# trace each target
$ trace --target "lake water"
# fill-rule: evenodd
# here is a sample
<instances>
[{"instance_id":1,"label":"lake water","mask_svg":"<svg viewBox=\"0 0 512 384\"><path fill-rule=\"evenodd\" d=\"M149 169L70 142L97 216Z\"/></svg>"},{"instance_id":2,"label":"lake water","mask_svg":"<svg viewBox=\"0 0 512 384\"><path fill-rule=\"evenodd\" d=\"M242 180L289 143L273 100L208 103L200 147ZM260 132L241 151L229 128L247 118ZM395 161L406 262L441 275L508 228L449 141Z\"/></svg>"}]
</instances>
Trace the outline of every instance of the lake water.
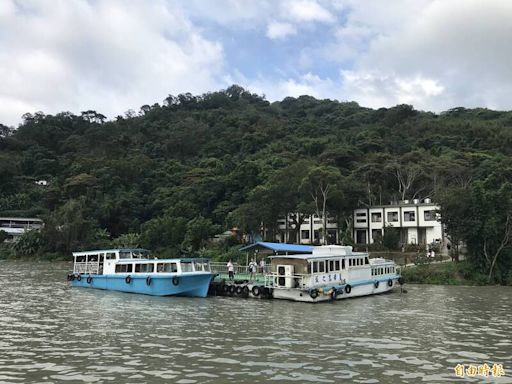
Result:
<instances>
[{"instance_id":1,"label":"lake water","mask_svg":"<svg viewBox=\"0 0 512 384\"><path fill-rule=\"evenodd\" d=\"M239 383L288 382L353 383L437 383L463 381L484 382L483 376L460 379L455 376L454 367L458 364L503 364L505 376L490 382L512 383L512 287L463 287L407 285L408 294L395 293L321 304L312 304L278 301L248 300L224 297L198 298L157 297L69 287L66 281L67 263L36 263L0 261L0 383L106 382Z\"/></svg>"}]
</instances>

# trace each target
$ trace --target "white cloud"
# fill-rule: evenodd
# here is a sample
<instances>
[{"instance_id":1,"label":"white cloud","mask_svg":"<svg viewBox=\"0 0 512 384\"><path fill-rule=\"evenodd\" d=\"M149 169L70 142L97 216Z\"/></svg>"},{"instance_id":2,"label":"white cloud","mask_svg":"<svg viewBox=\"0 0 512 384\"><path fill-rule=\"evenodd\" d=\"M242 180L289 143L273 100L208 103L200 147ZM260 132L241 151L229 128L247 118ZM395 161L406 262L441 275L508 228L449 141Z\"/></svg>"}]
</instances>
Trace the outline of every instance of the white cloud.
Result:
<instances>
[{"instance_id":1,"label":"white cloud","mask_svg":"<svg viewBox=\"0 0 512 384\"><path fill-rule=\"evenodd\" d=\"M269 38L274 40L283 39L289 36L297 33L296 28L292 24L288 23L272 21L268 24L266 36Z\"/></svg>"},{"instance_id":2,"label":"white cloud","mask_svg":"<svg viewBox=\"0 0 512 384\"><path fill-rule=\"evenodd\" d=\"M335 21L335 17L326 9L313 0L289 0L282 3L281 7L283 16L298 23L303 22L323 22L330 23Z\"/></svg>"},{"instance_id":3,"label":"white cloud","mask_svg":"<svg viewBox=\"0 0 512 384\"><path fill-rule=\"evenodd\" d=\"M41 110L48 114L68 110L76 113L88 109L94 109L112 117L130 108L138 109L143 104L160 102L170 93L190 92L199 93L220 87L224 59L222 45L203 37L184 15L168 6L164 1L145 2L141 1L126 2L122 1L90 2L79 0L53 1L51 7L44 1L25 2L16 6L11 2L4 3L0 9L2 32L0 39L0 121L5 124L16 124L23 113Z\"/></svg>"}]
</instances>

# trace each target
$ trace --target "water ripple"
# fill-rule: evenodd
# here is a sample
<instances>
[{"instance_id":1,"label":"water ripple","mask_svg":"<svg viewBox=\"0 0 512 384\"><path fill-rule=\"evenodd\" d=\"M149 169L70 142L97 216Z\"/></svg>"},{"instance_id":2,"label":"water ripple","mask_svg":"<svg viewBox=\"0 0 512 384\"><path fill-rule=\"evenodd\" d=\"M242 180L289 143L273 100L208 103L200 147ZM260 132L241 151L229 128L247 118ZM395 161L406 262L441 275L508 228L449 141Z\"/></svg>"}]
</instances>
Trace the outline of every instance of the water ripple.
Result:
<instances>
[{"instance_id":1,"label":"water ripple","mask_svg":"<svg viewBox=\"0 0 512 384\"><path fill-rule=\"evenodd\" d=\"M315 305L278 301L248 300L220 297L203 299L163 298L86 289L71 289L64 280L69 263L29 263L8 261L0 263L0 383L101 382L171 382L184 384L207 383L262 383L271 381L336 383L347 380L358 383L378 383L457 382L453 368L458 364L503 363L508 373L512 359L512 289L508 287L468 287L410 286L408 295L393 294ZM510 374L495 382L512 383ZM477 382L483 380L466 378L463 380Z\"/></svg>"}]
</instances>

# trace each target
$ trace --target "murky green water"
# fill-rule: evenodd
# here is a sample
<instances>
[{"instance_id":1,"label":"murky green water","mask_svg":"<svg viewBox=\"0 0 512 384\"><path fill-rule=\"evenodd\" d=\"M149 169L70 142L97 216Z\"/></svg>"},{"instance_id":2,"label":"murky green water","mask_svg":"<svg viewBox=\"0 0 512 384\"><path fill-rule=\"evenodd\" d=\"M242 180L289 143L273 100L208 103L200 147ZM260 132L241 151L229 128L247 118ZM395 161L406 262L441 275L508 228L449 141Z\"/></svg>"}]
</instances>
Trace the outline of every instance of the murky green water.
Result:
<instances>
[{"instance_id":1,"label":"murky green water","mask_svg":"<svg viewBox=\"0 0 512 384\"><path fill-rule=\"evenodd\" d=\"M503 363L506 376L491 382L512 383L512 289L505 287L408 286L408 294L397 293L316 305L279 301L246 300L235 298L165 298L68 287L64 276L70 265L63 263L0 262L0 382L115 382L132 383L149 382L196 383L320 382L393 383L444 382L467 381L455 377L453 368L458 364ZM481 375L468 381L483 382Z\"/></svg>"}]
</instances>

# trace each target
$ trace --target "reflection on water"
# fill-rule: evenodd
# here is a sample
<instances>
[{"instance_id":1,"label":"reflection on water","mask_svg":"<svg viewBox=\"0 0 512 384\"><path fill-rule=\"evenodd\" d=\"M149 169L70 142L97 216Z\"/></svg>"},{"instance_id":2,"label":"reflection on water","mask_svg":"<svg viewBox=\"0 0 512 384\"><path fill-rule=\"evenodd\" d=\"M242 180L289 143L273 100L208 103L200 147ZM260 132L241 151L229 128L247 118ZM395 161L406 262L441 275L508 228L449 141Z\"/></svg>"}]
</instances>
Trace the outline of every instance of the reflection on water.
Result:
<instances>
[{"instance_id":1,"label":"reflection on water","mask_svg":"<svg viewBox=\"0 0 512 384\"><path fill-rule=\"evenodd\" d=\"M314 305L281 301L246 300L237 298L165 298L68 287L64 276L70 265L63 263L42 263L0 262L0 382L33 382L84 381L199 383L250 382L313 382L336 383L346 380L357 383L438 382L457 382L453 368L458 364L503 363L507 375L496 382L512 384L512 288L506 287L408 286L409 294L397 293ZM482 377L475 377L474 382L482 381Z\"/></svg>"}]
</instances>

